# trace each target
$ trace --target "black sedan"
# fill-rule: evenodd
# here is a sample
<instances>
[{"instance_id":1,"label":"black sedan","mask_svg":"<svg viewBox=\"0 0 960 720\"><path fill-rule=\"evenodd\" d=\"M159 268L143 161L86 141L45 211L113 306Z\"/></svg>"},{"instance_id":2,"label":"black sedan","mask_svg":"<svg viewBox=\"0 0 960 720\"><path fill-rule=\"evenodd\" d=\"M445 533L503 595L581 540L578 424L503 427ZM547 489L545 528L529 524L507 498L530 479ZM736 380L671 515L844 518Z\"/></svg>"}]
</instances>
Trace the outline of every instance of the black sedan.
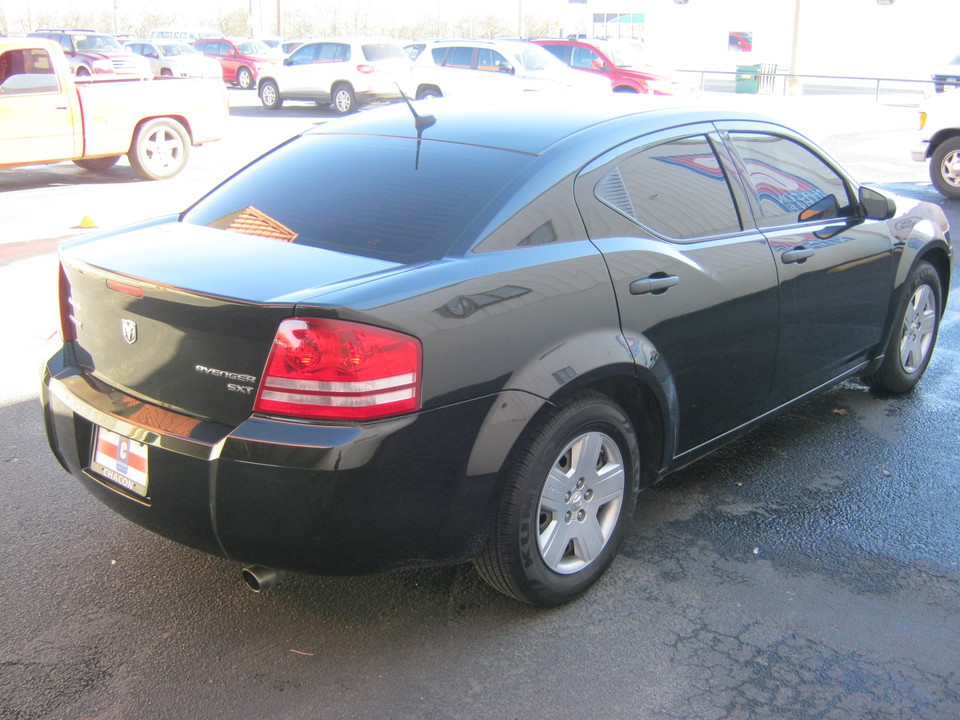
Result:
<instances>
[{"instance_id":1,"label":"black sedan","mask_svg":"<svg viewBox=\"0 0 960 720\"><path fill-rule=\"evenodd\" d=\"M950 282L952 251L945 216L935 205L891 197L857 183L821 150L789 127L763 116L615 96L601 106L530 93L504 109L437 102L378 109L309 130L261 157L179 215L65 244L60 255L61 329L44 367L43 405L50 444L60 463L106 505L134 522L186 545L250 564L245 577L257 589L285 571L343 575L418 564L471 562L492 587L528 603L551 606L574 598L594 583L615 556L642 489L825 387L857 374L879 391L909 392L930 362Z\"/></svg>"}]
</instances>

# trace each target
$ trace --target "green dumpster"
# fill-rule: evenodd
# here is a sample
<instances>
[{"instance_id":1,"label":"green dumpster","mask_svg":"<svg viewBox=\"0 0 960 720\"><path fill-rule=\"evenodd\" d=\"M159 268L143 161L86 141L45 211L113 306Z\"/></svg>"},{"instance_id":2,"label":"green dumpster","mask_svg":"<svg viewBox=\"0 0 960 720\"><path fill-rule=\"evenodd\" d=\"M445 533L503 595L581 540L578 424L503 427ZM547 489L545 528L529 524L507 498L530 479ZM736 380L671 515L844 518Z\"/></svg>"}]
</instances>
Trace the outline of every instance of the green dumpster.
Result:
<instances>
[{"instance_id":1,"label":"green dumpster","mask_svg":"<svg viewBox=\"0 0 960 720\"><path fill-rule=\"evenodd\" d=\"M746 93L755 94L759 92L761 65L743 65L737 67L735 83L735 93Z\"/></svg>"}]
</instances>

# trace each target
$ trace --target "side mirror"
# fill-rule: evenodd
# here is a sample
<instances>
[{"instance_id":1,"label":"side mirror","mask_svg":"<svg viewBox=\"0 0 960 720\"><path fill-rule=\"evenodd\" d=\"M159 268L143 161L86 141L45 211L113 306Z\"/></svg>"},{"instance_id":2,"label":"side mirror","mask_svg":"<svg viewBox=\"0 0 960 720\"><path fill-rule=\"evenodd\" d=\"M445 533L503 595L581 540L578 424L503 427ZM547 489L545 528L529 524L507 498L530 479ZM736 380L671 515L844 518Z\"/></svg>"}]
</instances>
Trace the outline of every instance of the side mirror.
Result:
<instances>
[{"instance_id":1,"label":"side mirror","mask_svg":"<svg viewBox=\"0 0 960 720\"><path fill-rule=\"evenodd\" d=\"M879 220L887 220L893 217L896 213L896 205L894 199L870 187L860 187L859 200L863 216L868 219Z\"/></svg>"},{"instance_id":2,"label":"side mirror","mask_svg":"<svg viewBox=\"0 0 960 720\"><path fill-rule=\"evenodd\" d=\"M510 63L505 61L501 61L498 65L498 71L508 74L514 74L515 72L514 68Z\"/></svg>"},{"instance_id":3,"label":"side mirror","mask_svg":"<svg viewBox=\"0 0 960 720\"><path fill-rule=\"evenodd\" d=\"M839 207L836 198L832 194L825 196L813 204L802 210L799 214L798 221L803 222L817 220L823 220L836 218L839 213Z\"/></svg>"}]
</instances>

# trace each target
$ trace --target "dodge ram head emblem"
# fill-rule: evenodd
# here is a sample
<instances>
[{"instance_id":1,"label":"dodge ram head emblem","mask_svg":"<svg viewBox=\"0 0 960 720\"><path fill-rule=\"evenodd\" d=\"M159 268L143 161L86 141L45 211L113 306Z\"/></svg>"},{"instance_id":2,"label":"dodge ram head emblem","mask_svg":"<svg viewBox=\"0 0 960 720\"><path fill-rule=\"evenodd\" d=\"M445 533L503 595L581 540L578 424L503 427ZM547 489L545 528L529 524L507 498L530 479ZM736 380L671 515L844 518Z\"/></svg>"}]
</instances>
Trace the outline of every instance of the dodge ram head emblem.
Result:
<instances>
[{"instance_id":1,"label":"dodge ram head emblem","mask_svg":"<svg viewBox=\"0 0 960 720\"><path fill-rule=\"evenodd\" d=\"M138 338L137 327L136 323L134 321L127 319L121 319L121 328L123 337L129 345L136 342Z\"/></svg>"}]
</instances>

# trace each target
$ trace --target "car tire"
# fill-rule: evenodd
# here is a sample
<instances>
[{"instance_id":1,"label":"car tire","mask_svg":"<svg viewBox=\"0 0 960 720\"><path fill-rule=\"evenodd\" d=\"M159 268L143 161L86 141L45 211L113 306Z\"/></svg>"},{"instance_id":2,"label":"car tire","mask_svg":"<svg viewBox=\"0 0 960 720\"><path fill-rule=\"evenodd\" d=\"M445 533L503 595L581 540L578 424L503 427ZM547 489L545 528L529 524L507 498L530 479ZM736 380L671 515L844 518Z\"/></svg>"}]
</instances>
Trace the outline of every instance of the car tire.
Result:
<instances>
[{"instance_id":1,"label":"car tire","mask_svg":"<svg viewBox=\"0 0 960 720\"><path fill-rule=\"evenodd\" d=\"M165 78L173 78L173 73L170 68L162 68L160 72L160 77Z\"/></svg>"},{"instance_id":2,"label":"car tire","mask_svg":"<svg viewBox=\"0 0 960 720\"><path fill-rule=\"evenodd\" d=\"M418 88L416 95L417 100L440 98L443 96L441 91L435 86L429 85Z\"/></svg>"},{"instance_id":3,"label":"car tire","mask_svg":"<svg viewBox=\"0 0 960 720\"><path fill-rule=\"evenodd\" d=\"M236 75L238 88L246 90L253 87L253 76L251 70L245 67L240 67L237 71Z\"/></svg>"},{"instance_id":4,"label":"car tire","mask_svg":"<svg viewBox=\"0 0 960 720\"><path fill-rule=\"evenodd\" d=\"M540 421L508 464L504 490L492 530L483 549L474 562L479 575L497 591L536 606L553 606L568 602L587 590L602 574L616 554L634 511L640 478L640 455L633 425L623 410L604 395L585 391L561 405Z\"/></svg>"},{"instance_id":5,"label":"car tire","mask_svg":"<svg viewBox=\"0 0 960 720\"><path fill-rule=\"evenodd\" d=\"M74 164L85 170L98 172L107 170L113 167L118 161L121 156L109 156L107 157L74 160Z\"/></svg>"},{"instance_id":6,"label":"car tire","mask_svg":"<svg viewBox=\"0 0 960 720\"><path fill-rule=\"evenodd\" d=\"M914 388L924 374L935 347L942 311L942 295L940 279L935 269L928 262L920 262L913 270L907 283L903 286L897 307L892 331L881 366L873 373L865 378L868 385L877 390L896 393L905 393Z\"/></svg>"},{"instance_id":7,"label":"car tire","mask_svg":"<svg viewBox=\"0 0 960 720\"><path fill-rule=\"evenodd\" d=\"M174 176L180 172L186 164L189 157L191 145L187 132L179 122L169 118L158 118L143 122L137 129L128 156L131 165L140 177L153 180L166 179Z\"/></svg>"},{"instance_id":8,"label":"car tire","mask_svg":"<svg viewBox=\"0 0 960 720\"><path fill-rule=\"evenodd\" d=\"M947 139L940 143L935 149L931 156L929 168L930 177L933 184L941 194L950 199L960 199L960 136Z\"/></svg>"},{"instance_id":9,"label":"car tire","mask_svg":"<svg viewBox=\"0 0 960 720\"><path fill-rule=\"evenodd\" d=\"M261 102L264 108L271 110L275 110L280 109L283 103L283 99L280 94L278 86L276 82L272 80L264 80L260 87L259 94Z\"/></svg>"},{"instance_id":10,"label":"car tire","mask_svg":"<svg viewBox=\"0 0 960 720\"><path fill-rule=\"evenodd\" d=\"M356 110L356 100L355 95L351 87L345 83L338 83L332 88L331 97L332 106L336 113L340 115L346 115Z\"/></svg>"},{"instance_id":11,"label":"car tire","mask_svg":"<svg viewBox=\"0 0 960 720\"><path fill-rule=\"evenodd\" d=\"M79 78L84 78L91 77L91 73L90 69L83 65L81 65L76 68L76 76Z\"/></svg>"}]
</instances>

